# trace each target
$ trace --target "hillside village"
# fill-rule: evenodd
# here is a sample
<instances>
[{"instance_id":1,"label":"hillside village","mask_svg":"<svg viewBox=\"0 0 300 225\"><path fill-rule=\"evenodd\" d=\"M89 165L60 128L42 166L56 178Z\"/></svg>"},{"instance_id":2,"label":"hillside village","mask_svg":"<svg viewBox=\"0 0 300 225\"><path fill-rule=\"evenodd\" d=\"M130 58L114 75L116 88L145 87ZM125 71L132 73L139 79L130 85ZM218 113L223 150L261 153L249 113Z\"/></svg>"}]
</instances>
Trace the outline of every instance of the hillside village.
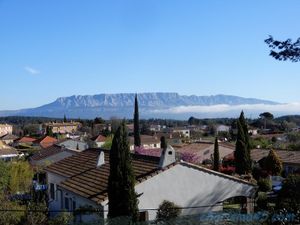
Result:
<instances>
[{"instance_id":1,"label":"hillside village","mask_svg":"<svg viewBox=\"0 0 300 225\"><path fill-rule=\"evenodd\" d=\"M2 169L1 197L8 207L25 210L16 218L8 213L6 218L0 218L10 224L18 224L28 220L25 213L29 206L45 209L38 216L36 224L56 223L63 219L79 223L108 219L109 206L108 189L110 169L110 151L114 137L120 124L124 124L128 137L128 149L131 153L131 162L135 179L135 188L138 198L139 221L157 221L160 208L165 201L174 205L168 209L178 208L178 218L217 212L221 215L230 212L249 214L262 211L273 211L280 208L285 201L289 204L290 199L282 199L283 191L287 191L285 186L290 177L299 181L300 165L300 140L299 123L291 121L292 116L275 120L270 112L265 112L256 120L245 120L243 112L239 119L202 120L192 117L187 121L147 120L130 120L122 121L118 119L104 120L99 117L89 121L67 119L65 114L64 119L48 120L43 118L44 122L33 119L34 122L25 123L15 118L4 118L5 120L18 121L12 124L4 123L0 125L0 165ZM241 142L250 156L239 158ZM138 107L136 103L134 115L138 114ZM136 142L137 132L140 142ZM300 199L296 199L296 206ZM249 164L248 169L244 164Z\"/></svg>"}]
</instances>

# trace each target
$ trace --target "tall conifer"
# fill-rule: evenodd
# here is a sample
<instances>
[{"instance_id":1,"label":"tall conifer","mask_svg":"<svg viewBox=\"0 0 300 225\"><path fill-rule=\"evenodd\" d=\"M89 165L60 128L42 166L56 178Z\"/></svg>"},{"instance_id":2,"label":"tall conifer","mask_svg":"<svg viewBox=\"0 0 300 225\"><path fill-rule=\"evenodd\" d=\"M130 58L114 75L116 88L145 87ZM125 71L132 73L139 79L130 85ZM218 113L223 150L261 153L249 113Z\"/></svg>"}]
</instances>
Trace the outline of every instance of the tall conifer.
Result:
<instances>
[{"instance_id":1,"label":"tall conifer","mask_svg":"<svg viewBox=\"0 0 300 225\"><path fill-rule=\"evenodd\" d=\"M141 146L140 129L139 124L139 114L138 103L137 94L135 95L135 99L134 116L134 146L139 147Z\"/></svg>"},{"instance_id":2,"label":"tall conifer","mask_svg":"<svg viewBox=\"0 0 300 225\"><path fill-rule=\"evenodd\" d=\"M213 160L214 158L213 165L213 170L218 171L220 170L220 163L219 148L218 139L216 136L215 140L214 149L214 156Z\"/></svg>"},{"instance_id":3,"label":"tall conifer","mask_svg":"<svg viewBox=\"0 0 300 225\"><path fill-rule=\"evenodd\" d=\"M133 221L138 221L138 204L137 195L135 191L135 179L133 169L131 163L131 157L130 152L127 132L124 120L121 125L117 130L114 137L112 142L112 146L110 152L110 172L108 184L109 213L108 214L109 218L124 217L131 217Z\"/></svg>"},{"instance_id":4,"label":"tall conifer","mask_svg":"<svg viewBox=\"0 0 300 225\"><path fill-rule=\"evenodd\" d=\"M238 134L237 133L236 149L234 153L235 157L236 167L236 173L241 174L245 174L250 172L251 170L251 165L250 148L249 137L247 125L246 120L245 121L243 110L237 122Z\"/></svg>"}]
</instances>

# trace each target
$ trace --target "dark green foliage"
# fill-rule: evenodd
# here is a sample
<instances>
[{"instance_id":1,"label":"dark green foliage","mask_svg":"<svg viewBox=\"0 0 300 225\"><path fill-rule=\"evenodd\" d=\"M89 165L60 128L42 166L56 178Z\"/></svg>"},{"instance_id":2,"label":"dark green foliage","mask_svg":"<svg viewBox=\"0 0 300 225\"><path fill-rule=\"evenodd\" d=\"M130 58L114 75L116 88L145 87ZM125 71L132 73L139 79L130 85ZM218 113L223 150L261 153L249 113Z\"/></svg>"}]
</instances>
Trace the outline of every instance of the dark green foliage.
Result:
<instances>
[{"instance_id":1,"label":"dark green foliage","mask_svg":"<svg viewBox=\"0 0 300 225\"><path fill-rule=\"evenodd\" d=\"M66 115L64 114L63 122L65 122L66 124L67 120Z\"/></svg>"},{"instance_id":2,"label":"dark green foliage","mask_svg":"<svg viewBox=\"0 0 300 225\"><path fill-rule=\"evenodd\" d=\"M124 217L128 216L132 218L133 222L138 220L138 202L136 193L134 188L135 186L135 179L131 162L131 158L125 122L123 121L121 125L117 130L112 142L112 146L110 152L110 174L108 184L109 211L108 218Z\"/></svg>"},{"instance_id":3,"label":"dark green foliage","mask_svg":"<svg viewBox=\"0 0 300 225\"><path fill-rule=\"evenodd\" d=\"M49 136L53 137L54 135L51 127L47 126L46 129L46 135Z\"/></svg>"},{"instance_id":4,"label":"dark green foliage","mask_svg":"<svg viewBox=\"0 0 300 225\"><path fill-rule=\"evenodd\" d=\"M263 192L267 192L272 190L272 184L270 179L266 178L262 178L258 180L257 184L259 188L259 191Z\"/></svg>"},{"instance_id":5,"label":"dark green foliage","mask_svg":"<svg viewBox=\"0 0 300 225\"><path fill-rule=\"evenodd\" d=\"M140 131L139 122L139 115L138 102L137 95L135 95L135 100L134 117L134 145L140 147L141 145Z\"/></svg>"},{"instance_id":6,"label":"dark green foliage","mask_svg":"<svg viewBox=\"0 0 300 225\"><path fill-rule=\"evenodd\" d=\"M241 174L245 174L251 172L251 164L250 151L249 136L248 131L247 124L244 117L244 113L242 111L241 114L237 122L238 134L237 133L236 149L234 153L235 157L236 174L237 173L241 175Z\"/></svg>"},{"instance_id":7,"label":"dark green foliage","mask_svg":"<svg viewBox=\"0 0 300 225\"><path fill-rule=\"evenodd\" d=\"M214 151L214 155L213 160L214 158L213 165L213 170L218 171L220 170L220 160L219 149L218 138L215 138Z\"/></svg>"},{"instance_id":8,"label":"dark green foliage","mask_svg":"<svg viewBox=\"0 0 300 225\"><path fill-rule=\"evenodd\" d=\"M267 210L268 208L268 203L267 194L263 192L259 192L261 193L258 193L258 197L256 201L257 207L257 211L262 210Z\"/></svg>"},{"instance_id":9,"label":"dark green foliage","mask_svg":"<svg viewBox=\"0 0 300 225\"><path fill-rule=\"evenodd\" d=\"M291 212L296 212L300 210L300 175L291 175L285 180L284 180L282 188L279 193L277 198L278 202L277 201L277 206L280 210L284 208Z\"/></svg>"},{"instance_id":10,"label":"dark green foliage","mask_svg":"<svg viewBox=\"0 0 300 225\"><path fill-rule=\"evenodd\" d=\"M267 171L272 175L280 175L281 172L283 167L282 168L282 163L278 156L274 150L270 150L270 151L264 162L263 168Z\"/></svg>"},{"instance_id":11,"label":"dark green foliage","mask_svg":"<svg viewBox=\"0 0 300 225\"><path fill-rule=\"evenodd\" d=\"M263 119L269 119L270 120L274 119L274 117L272 113L268 112L263 112L265 113L261 113L259 116Z\"/></svg>"},{"instance_id":12,"label":"dark green foliage","mask_svg":"<svg viewBox=\"0 0 300 225\"><path fill-rule=\"evenodd\" d=\"M0 195L2 195L5 191L6 193L9 184L10 176L10 171L8 163L4 162L5 161L0 160Z\"/></svg>"},{"instance_id":13,"label":"dark green foliage","mask_svg":"<svg viewBox=\"0 0 300 225\"><path fill-rule=\"evenodd\" d=\"M274 40L272 36L269 36L269 38L265 40L265 43L271 48L270 55L271 56L275 58L277 60L285 60L283 61L289 60L293 62L297 62L300 61L300 38L298 38L296 42L293 43L291 39L287 39L286 41L282 41Z\"/></svg>"},{"instance_id":14,"label":"dark green foliage","mask_svg":"<svg viewBox=\"0 0 300 225\"><path fill-rule=\"evenodd\" d=\"M162 136L160 140L161 149L166 149L167 147L167 142L165 136Z\"/></svg>"},{"instance_id":15,"label":"dark green foliage","mask_svg":"<svg viewBox=\"0 0 300 225\"><path fill-rule=\"evenodd\" d=\"M172 202L164 200L160 205L157 214L157 218L156 216L157 221L165 221L176 218L177 217L181 214L181 210L179 206L178 206Z\"/></svg>"},{"instance_id":16,"label":"dark green foliage","mask_svg":"<svg viewBox=\"0 0 300 225\"><path fill-rule=\"evenodd\" d=\"M105 123L105 120L100 117L96 117L93 122L95 124L101 124Z\"/></svg>"}]
</instances>

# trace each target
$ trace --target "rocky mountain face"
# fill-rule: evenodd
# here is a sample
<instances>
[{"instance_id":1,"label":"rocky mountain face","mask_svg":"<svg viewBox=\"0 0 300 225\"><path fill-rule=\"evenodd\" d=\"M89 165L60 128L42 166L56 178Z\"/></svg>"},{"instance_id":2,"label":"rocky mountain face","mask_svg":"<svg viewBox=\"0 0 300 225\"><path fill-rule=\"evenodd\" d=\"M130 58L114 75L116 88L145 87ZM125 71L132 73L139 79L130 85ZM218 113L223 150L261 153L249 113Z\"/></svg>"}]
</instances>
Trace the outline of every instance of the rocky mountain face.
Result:
<instances>
[{"instance_id":1,"label":"rocky mountain face","mask_svg":"<svg viewBox=\"0 0 300 225\"><path fill-rule=\"evenodd\" d=\"M124 117L131 118L133 114L134 99L135 93L125 93L123 94L104 94L94 95L62 97L51 103L36 108L7 111L1 111L0 116L18 115L21 116L36 116L61 117L65 114L70 118L92 118L99 116L106 118L114 117L114 116L123 118ZM184 107L203 106L226 105L232 106L243 105L264 104L271 105L278 104L275 102L251 98L244 98L236 96L224 95L204 96L188 95L180 95L177 93L140 93L138 96L141 118L147 118L151 117L160 118L173 118L172 111L173 108Z\"/></svg>"}]
</instances>

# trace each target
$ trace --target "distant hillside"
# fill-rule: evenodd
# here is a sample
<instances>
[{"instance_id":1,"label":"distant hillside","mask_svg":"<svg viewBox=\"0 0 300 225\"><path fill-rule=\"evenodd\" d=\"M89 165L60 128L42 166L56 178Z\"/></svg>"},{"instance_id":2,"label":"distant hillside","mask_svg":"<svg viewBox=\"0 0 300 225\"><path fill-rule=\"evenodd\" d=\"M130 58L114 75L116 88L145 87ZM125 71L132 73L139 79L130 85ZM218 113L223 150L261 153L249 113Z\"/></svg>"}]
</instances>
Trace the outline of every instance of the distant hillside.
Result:
<instances>
[{"instance_id":1,"label":"distant hillside","mask_svg":"<svg viewBox=\"0 0 300 225\"><path fill-rule=\"evenodd\" d=\"M22 116L62 117L65 113L70 118L93 118L97 116L100 116L104 118L109 118L113 116L131 118L133 114L134 97L134 93L128 93L126 94L106 94L79 96L62 97L51 103L36 108L7 111L0 111L0 116L11 116L13 115ZM177 93L140 93L138 96L140 110L142 118L148 118L152 117L161 118L171 118L176 117L176 115L172 115L168 110L178 107L226 105L231 106L261 104L274 105L279 103L270 101L251 98L245 98L227 95L202 96L190 95L192 96L180 95ZM177 118L179 114L177 113Z\"/></svg>"},{"instance_id":2,"label":"distant hillside","mask_svg":"<svg viewBox=\"0 0 300 225\"><path fill-rule=\"evenodd\" d=\"M287 122L294 123L299 126L300 126L300 115L288 115L286 116L282 116L275 119L275 121L280 122L286 121Z\"/></svg>"}]
</instances>

